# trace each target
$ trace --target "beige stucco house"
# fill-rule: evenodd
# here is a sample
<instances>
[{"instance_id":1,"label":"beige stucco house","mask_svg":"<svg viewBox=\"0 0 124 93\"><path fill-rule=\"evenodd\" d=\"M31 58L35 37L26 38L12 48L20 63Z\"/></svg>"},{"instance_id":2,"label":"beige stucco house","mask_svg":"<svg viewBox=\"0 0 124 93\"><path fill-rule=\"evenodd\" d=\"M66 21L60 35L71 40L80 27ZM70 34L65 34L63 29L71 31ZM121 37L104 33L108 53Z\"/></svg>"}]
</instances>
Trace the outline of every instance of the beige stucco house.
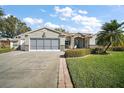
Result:
<instances>
[{"instance_id":1,"label":"beige stucco house","mask_svg":"<svg viewBox=\"0 0 124 93\"><path fill-rule=\"evenodd\" d=\"M30 31L23 34L17 36L16 39L18 39L20 48L21 50L30 51L41 51L48 50L52 51L50 50L55 50L56 52L56 50L60 51L58 50L64 51L65 49L80 48L89 48L90 46L90 39L92 36L91 34L75 33L62 32L58 31L48 28L42 28L34 31Z\"/></svg>"}]
</instances>

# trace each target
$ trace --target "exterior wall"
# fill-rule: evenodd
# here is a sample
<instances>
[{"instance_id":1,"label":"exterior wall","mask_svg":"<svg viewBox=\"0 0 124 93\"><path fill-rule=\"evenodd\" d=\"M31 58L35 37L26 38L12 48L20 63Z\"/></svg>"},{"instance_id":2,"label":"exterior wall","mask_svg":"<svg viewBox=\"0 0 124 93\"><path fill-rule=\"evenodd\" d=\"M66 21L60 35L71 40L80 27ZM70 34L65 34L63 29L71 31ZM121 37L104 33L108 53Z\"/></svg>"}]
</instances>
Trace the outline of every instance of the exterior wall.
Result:
<instances>
[{"instance_id":1,"label":"exterior wall","mask_svg":"<svg viewBox=\"0 0 124 93\"><path fill-rule=\"evenodd\" d=\"M91 39L90 37L90 46L95 46L96 44L96 35L93 35Z\"/></svg>"},{"instance_id":2,"label":"exterior wall","mask_svg":"<svg viewBox=\"0 0 124 93\"><path fill-rule=\"evenodd\" d=\"M65 37L60 37L60 50L63 51L65 50Z\"/></svg>"},{"instance_id":3,"label":"exterior wall","mask_svg":"<svg viewBox=\"0 0 124 93\"><path fill-rule=\"evenodd\" d=\"M96 39L97 35L95 33L95 36L94 34L90 40L90 44L89 46L90 48L94 48L98 47L96 44Z\"/></svg>"},{"instance_id":4,"label":"exterior wall","mask_svg":"<svg viewBox=\"0 0 124 93\"><path fill-rule=\"evenodd\" d=\"M46 29L41 29L43 30L36 31L29 34L30 37L34 37L45 38L58 38L59 36L59 34L48 30Z\"/></svg>"},{"instance_id":5,"label":"exterior wall","mask_svg":"<svg viewBox=\"0 0 124 93\"><path fill-rule=\"evenodd\" d=\"M30 49L30 38L31 37L27 36L26 35L24 44L25 50L25 51L29 51Z\"/></svg>"},{"instance_id":6,"label":"exterior wall","mask_svg":"<svg viewBox=\"0 0 124 93\"><path fill-rule=\"evenodd\" d=\"M12 50L13 46L13 42L10 42L10 47Z\"/></svg>"},{"instance_id":7,"label":"exterior wall","mask_svg":"<svg viewBox=\"0 0 124 93\"><path fill-rule=\"evenodd\" d=\"M70 48L73 49L74 47L74 37L71 37Z\"/></svg>"},{"instance_id":8,"label":"exterior wall","mask_svg":"<svg viewBox=\"0 0 124 93\"><path fill-rule=\"evenodd\" d=\"M13 44L12 48L17 49L19 47L19 43L18 40L16 41L11 42L13 43Z\"/></svg>"}]
</instances>

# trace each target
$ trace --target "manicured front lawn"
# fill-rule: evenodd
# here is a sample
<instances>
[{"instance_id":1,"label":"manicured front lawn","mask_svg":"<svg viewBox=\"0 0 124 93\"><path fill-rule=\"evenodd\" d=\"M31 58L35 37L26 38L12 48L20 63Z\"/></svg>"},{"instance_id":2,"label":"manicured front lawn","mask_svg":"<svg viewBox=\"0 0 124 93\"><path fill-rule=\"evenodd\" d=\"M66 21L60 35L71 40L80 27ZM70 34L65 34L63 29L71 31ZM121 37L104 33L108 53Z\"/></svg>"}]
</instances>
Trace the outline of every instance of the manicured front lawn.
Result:
<instances>
[{"instance_id":1,"label":"manicured front lawn","mask_svg":"<svg viewBox=\"0 0 124 93\"><path fill-rule=\"evenodd\" d=\"M93 55L83 58L67 58L67 62L71 77L75 87L86 87L90 88L95 87L101 88L118 87L124 87L124 52L112 52L108 55Z\"/></svg>"},{"instance_id":2,"label":"manicured front lawn","mask_svg":"<svg viewBox=\"0 0 124 93\"><path fill-rule=\"evenodd\" d=\"M9 48L0 48L0 54L3 53L9 52L13 50Z\"/></svg>"}]
</instances>

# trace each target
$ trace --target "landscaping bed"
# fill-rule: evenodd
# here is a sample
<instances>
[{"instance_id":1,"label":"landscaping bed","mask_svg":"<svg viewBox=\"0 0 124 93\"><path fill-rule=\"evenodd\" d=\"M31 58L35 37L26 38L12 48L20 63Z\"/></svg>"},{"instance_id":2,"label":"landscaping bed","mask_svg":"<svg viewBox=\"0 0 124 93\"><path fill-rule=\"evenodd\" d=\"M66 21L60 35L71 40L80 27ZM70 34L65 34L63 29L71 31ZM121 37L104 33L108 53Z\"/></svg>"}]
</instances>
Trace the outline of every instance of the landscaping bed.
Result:
<instances>
[{"instance_id":1,"label":"landscaping bed","mask_svg":"<svg viewBox=\"0 0 124 93\"><path fill-rule=\"evenodd\" d=\"M81 88L79 87L86 88L84 87L91 88L109 88L124 87L124 52L112 52L108 55L91 55L87 57L83 58L66 58L70 74L71 77L74 85L74 87L76 87Z\"/></svg>"},{"instance_id":2,"label":"landscaping bed","mask_svg":"<svg viewBox=\"0 0 124 93\"><path fill-rule=\"evenodd\" d=\"M9 52L13 50L9 48L0 48L0 54L3 53Z\"/></svg>"}]
</instances>

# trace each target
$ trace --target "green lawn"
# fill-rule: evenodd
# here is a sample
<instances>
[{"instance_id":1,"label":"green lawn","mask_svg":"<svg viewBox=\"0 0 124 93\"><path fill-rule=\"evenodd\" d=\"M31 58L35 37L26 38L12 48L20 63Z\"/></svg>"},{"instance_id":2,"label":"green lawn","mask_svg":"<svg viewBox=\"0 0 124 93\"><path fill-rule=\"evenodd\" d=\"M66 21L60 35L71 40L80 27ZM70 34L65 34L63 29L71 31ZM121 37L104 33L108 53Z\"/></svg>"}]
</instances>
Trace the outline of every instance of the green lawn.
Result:
<instances>
[{"instance_id":1,"label":"green lawn","mask_svg":"<svg viewBox=\"0 0 124 93\"><path fill-rule=\"evenodd\" d=\"M73 83L75 87L86 87L90 88L94 87L101 88L120 87L124 87L124 52L112 52L108 55L93 55L83 58L67 58L67 62L69 70Z\"/></svg>"},{"instance_id":2,"label":"green lawn","mask_svg":"<svg viewBox=\"0 0 124 93\"><path fill-rule=\"evenodd\" d=\"M13 50L9 48L0 48L0 54L3 53L9 52Z\"/></svg>"}]
</instances>

